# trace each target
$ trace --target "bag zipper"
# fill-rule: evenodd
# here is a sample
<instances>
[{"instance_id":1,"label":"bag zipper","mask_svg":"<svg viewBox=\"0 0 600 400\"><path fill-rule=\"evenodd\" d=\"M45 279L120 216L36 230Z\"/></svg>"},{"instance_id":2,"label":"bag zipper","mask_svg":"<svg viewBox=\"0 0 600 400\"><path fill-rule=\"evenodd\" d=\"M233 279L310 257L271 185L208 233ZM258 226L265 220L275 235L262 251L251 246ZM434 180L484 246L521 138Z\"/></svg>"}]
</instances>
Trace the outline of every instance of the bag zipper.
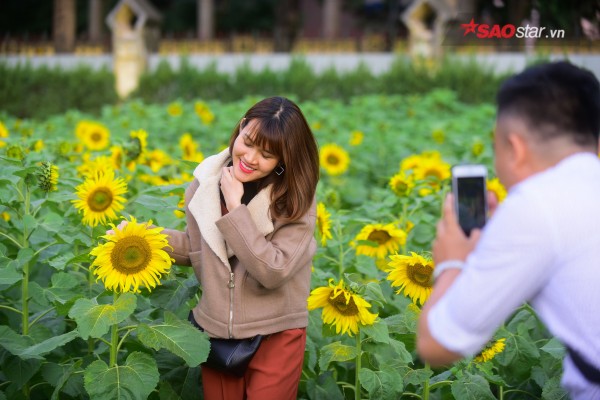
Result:
<instances>
[{"instance_id":1,"label":"bag zipper","mask_svg":"<svg viewBox=\"0 0 600 400\"><path fill-rule=\"evenodd\" d=\"M230 279L228 283L229 290L230 292L230 306L229 313L228 334L230 339L234 338L233 337L232 333L233 323L233 310L234 290L235 286L234 279L234 273L230 271Z\"/></svg>"}]
</instances>

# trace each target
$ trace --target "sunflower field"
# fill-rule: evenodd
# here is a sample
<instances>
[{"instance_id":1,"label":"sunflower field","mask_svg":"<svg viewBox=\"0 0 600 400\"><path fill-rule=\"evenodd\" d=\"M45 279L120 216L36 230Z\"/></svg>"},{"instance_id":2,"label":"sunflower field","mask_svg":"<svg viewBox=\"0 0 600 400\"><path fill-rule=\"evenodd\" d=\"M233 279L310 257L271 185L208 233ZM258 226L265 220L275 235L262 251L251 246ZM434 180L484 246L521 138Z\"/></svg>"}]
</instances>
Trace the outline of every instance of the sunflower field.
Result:
<instances>
[{"instance_id":1,"label":"sunflower field","mask_svg":"<svg viewBox=\"0 0 600 400\"><path fill-rule=\"evenodd\" d=\"M184 229L183 193L198 162L224 148L237 121L260 98L248 97L238 101L176 101L166 105L145 104L138 100L104 108L98 116L72 111L43 120L20 120L0 113L0 399L202 399L200 365L206 358L210 347L206 336L187 321L187 315L203 292L190 268L174 265L162 249L167 243L162 227ZM299 102L320 147L321 177L317 190L318 218L315 236L320 246L314 259L307 344L299 394L300 399L566 399L566 393L560 388L561 364L565 349L549 333L526 303L499 330L482 353L446 368L434 369L420 361L415 352L416 324L421 308L431 292L433 266L430 250L445 193L449 190L450 166L459 162L485 163L493 175L491 142L495 112L493 104L465 105L452 90L440 89L421 95L403 96L359 95L345 102L325 99ZM495 178L488 183L501 200L506 193Z\"/></svg>"}]
</instances>

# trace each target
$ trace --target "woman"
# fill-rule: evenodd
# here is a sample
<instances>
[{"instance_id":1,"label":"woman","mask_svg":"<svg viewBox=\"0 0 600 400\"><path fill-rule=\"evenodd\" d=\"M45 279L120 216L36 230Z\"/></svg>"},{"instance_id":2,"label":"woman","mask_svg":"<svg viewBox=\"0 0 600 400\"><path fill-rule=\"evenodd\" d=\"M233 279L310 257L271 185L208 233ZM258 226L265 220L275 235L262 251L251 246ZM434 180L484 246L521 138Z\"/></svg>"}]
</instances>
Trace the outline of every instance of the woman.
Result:
<instances>
[{"instance_id":1,"label":"woman","mask_svg":"<svg viewBox=\"0 0 600 400\"><path fill-rule=\"evenodd\" d=\"M194 179L185 193L187 226L185 232L166 229L172 249L169 254L181 265L192 265L202 288L200 303L192 311L193 319L211 338L238 339L265 335L243 376L239 377L202 365L202 376L205 399L295 399L302 369L308 321L307 298L309 294L312 257L316 249L314 230L316 219L315 193L319 172L317 143L301 111L291 100L280 97L272 97L260 101L247 111L232 133L229 148L204 160L194 171Z\"/></svg>"}]
</instances>

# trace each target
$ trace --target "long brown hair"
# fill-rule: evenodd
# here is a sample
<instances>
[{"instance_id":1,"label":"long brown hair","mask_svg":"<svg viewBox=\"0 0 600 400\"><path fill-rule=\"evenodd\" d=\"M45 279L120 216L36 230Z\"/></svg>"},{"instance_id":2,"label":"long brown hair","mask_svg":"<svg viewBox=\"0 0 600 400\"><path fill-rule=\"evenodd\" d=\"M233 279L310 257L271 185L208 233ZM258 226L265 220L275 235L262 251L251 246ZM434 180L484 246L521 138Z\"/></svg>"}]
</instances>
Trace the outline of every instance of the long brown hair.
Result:
<instances>
[{"instance_id":1,"label":"long brown hair","mask_svg":"<svg viewBox=\"0 0 600 400\"><path fill-rule=\"evenodd\" d=\"M261 188L273 183L270 210L272 217L293 221L298 219L308 211L313 201L319 176L319 160L317 144L312 132L303 114L298 106L287 98L279 97L269 97L257 103L249 109L234 129L230 139L229 149L231 154L233 145L239 133L251 120L255 120L253 141L264 149L278 157L284 170L280 176L273 172L259 182ZM279 166L274 170L280 170Z\"/></svg>"}]
</instances>

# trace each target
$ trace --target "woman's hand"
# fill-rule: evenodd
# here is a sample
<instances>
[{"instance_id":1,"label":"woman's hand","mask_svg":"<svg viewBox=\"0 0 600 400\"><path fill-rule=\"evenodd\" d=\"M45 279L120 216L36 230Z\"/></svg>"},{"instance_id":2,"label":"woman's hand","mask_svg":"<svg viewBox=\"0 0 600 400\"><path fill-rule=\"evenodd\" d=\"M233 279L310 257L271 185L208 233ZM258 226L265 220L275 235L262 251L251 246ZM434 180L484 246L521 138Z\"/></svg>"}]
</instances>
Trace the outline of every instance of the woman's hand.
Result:
<instances>
[{"instance_id":1,"label":"woman's hand","mask_svg":"<svg viewBox=\"0 0 600 400\"><path fill-rule=\"evenodd\" d=\"M241 204L241 199L244 192L243 184L236 178L234 174L233 167L223 167L220 183L221 190L225 199L227 209L231 211L235 208Z\"/></svg>"},{"instance_id":2,"label":"woman's hand","mask_svg":"<svg viewBox=\"0 0 600 400\"><path fill-rule=\"evenodd\" d=\"M127 225L129 221L125 220L122 220L116 228L120 230L123 230ZM106 232L107 235L114 235L115 233L116 232L112 229L108 230Z\"/></svg>"}]
</instances>

